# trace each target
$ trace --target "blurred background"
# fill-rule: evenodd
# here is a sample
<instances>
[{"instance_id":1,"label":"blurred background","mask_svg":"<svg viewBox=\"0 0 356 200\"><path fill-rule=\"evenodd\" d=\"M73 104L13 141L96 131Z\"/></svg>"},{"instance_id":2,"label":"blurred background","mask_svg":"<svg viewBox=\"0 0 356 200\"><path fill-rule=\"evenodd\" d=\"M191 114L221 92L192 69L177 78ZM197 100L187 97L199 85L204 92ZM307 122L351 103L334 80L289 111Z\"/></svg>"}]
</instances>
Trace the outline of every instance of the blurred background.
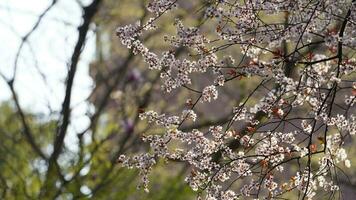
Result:
<instances>
[{"instance_id":1,"label":"blurred background","mask_svg":"<svg viewBox=\"0 0 356 200\"><path fill-rule=\"evenodd\" d=\"M121 168L117 163L117 159L120 154L133 154L150 148L140 140L141 134L160 133L162 130L152 128L144 122L139 120L138 115L141 111L153 109L160 113L166 112L177 113L186 107L185 99L197 97L196 93L188 90L177 90L168 95L161 91L158 72L148 71L140 56L135 56L121 44L115 34L115 29L120 26L140 21L145 21L152 17L146 10L147 1L139 0L0 0L0 71L1 75L0 86L0 199L153 199L157 200L172 199L195 199L194 194L183 180L189 169L182 163L158 164L151 175L150 194L136 189L139 179L137 171ZM184 130L199 128L203 129L227 121L232 107L238 103L233 100L245 98L256 85L259 81L251 79L248 84L243 80L230 84L219 94L226 110L209 103L209 108L199 105L197 109L201 120L194 124L185 124ZM203 13L198 12L207 1L181 1L180 6L184 8L175 11L158 22L162 28L143 36L142 40L157 53L168 49L168 45L162 41L164 34L176 32L171 20L179 16L187 25L198 26L203 24ZM351 169L347 172L349 180L341 181L342 189L350 195L355 195L356 186L349 183L356 183L356 169ZM210 77L198 77L199 81L193 84L195 88L202 88ZM242 57L238 47L227 50L232 54ZM182 48L176 51L177 57L187 50ZM349 148L352 159L356 149ZM209 33L209 25L205 30Z\"/></svg>"},{"instance_id":2,"label":"blurred background","mask_svg":"<svg viewBox=\"0 0 356 200\"><path fill-rule=\"evenodd\" d=\"M147 128L147 124L140 124L137 110L151 106L152 101L162 109L166 109L165 101L160 94L160 87L157 83L159 74L146 71L141 61L119 43L114 31L118 26L148 19L148 14L145 8L147 2L139 0L107 0L99 2L95 11L85 8L95 4L90 0L36 0L32 1L14 0L4 0L0 2L1 50L0 113L0 199L78 199L82 198L105 199L177 199L189 199L193 194L184 183L184 166L169 170L157 168L152 180L152 192L147 194L137 188L139 178L137 171L120 168L116 162L118 155L130 152L136 152L145 147L139 137ZM63 124L64 102L69 71L75 64L76 70L73 80L70 108L71 114L69 124L58 156L53 156L58 140L58 130ZM158 32L144 37L156 49L164 48L160 42L162 34ZM79 51L81 56L76 64L73 58ZM89 23L87 30L80 30L81 25ZM94 15L88 20L88 14Z\"/></svg>"}]
</instances>

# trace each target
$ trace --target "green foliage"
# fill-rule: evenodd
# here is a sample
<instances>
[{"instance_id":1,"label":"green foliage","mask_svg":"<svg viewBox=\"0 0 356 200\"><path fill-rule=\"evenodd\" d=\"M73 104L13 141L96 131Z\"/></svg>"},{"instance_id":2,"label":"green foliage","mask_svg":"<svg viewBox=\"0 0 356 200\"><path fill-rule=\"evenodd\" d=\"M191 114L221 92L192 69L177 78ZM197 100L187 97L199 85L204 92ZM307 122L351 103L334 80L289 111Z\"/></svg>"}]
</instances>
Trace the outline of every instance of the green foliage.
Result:
<instances>
[{"instance_id":1,"label":"green foliage","mask_svg":"<svg viewBox=\"0 0 356 200\"><path fill-rule=\"evenodd\" d=\"M70 180L67 184L60 186L62 192L57 196L63 199L127 199L149 199L153 200L168 199L188 199L192 198L192 192L184 183L184 178L183 174L174 175L166 169L160 168L155 170L152 181L152 192L147 194L141 190L137 190L138 180L138 172L134 170L125 169L116 164L111 165L109 155L114 144L110 141L102 143L93 143L86 145L84 152L86 158L90 156L90 162L80 161L80 159L72 162L68 161L73 165L68 165L62 166L63 176ZM0 138L1 142L0 149L0 178L1 184L0 191L1 199L36 199L44 183L44 177L46 173L46 163L35 154L24 137L21 123L15 110L10 103L6 102L0 105ZM32 114L26 114L26 118L36 138L43 149L50 147L51 135L55 130L55 123L51 121L44 121ZM109 124L102 130L102 134L109 133L118 128L116 124ZM82 187L89 187L92 193L86 194ZM57 174L53 174L53 178L58 180L59 178ZM75 178L72 176L80 171ZM92 152L91 155L85 152Z\"/></svg>"},{"instance_id":2,"label":"green foliage","mask_svg":"<svg viewBox=\"0 0 356 200\"><path fill-rule=\"evenodd\" d=\"M7 102L5 102L0 105L0 142L1 140L0 149L0 167L1 175L0 173L1 184L0 191L3 199L27 199L39 192L41 184L41 173L44 169L44 164L32 150L24 136L22 125L17 113L11 104ZM26 119L32 130L37 141L45 147L51 139L50 133L53 131L55 123L51 122L45 122L39 119L34 115L28 114Z\"/></svg>"}]
</instances>

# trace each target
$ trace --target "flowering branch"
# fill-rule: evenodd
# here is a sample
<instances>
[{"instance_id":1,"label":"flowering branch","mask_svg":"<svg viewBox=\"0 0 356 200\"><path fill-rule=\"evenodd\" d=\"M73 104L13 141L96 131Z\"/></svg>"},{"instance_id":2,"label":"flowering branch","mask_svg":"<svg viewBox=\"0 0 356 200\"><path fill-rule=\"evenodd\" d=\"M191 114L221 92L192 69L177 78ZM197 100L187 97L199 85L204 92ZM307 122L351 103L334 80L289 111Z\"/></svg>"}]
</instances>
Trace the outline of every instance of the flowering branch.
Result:
<instances>
[{"instance_id":1,"label":"flowering branch","mask_svg":"<svg viewBox=\"0 0 356 200\"><path fill-rule=\"evenodd\" d=\"M141 119L146 119L148 123L163 129L164 134L144 135L143 140L150 144L151 151L130 157L121 154L119 161L126 167L140 169L144 190L148 191L149 173L159 159L187 162L192 172L185 178L191 188L197 192L199 198L229 200L248 197L283 198L283 195L296 191L301 199L313 199L317 191L333 194L339 190L337 175L340 163L350 168L350 163L343 145L345 137L356 134L356 125L354 111L356 84L352 79L355 71L355 41L353 37L355 28L354 1L247 1L241 2L224 0L211 1L199 10L204 12L205 21L203 25L198 27L185 27L184 22L178 18L174 22L177 34L163 37L167 45L174 48L183 47L189 49L189 54L178 57L170 50L159 53L152 52L138 37L151 30L160 28L157 22L169 12L174 13L174 9L179 9L179 1L163 0L155 0L148 4L148 10L155 16L147 21L124 26L117 29L117 34L123 45L132 50L135 55L141 55L150 70L159 71L162 82L161 89L167 93L185 89L198 95L195 99L189 98L186 103L189 108L178 114L166 113L160 114L154 111L147 111L140 114ZM231 108L232 112L207 130L198 128L200 106L213 104L222 109L228 105L217 104L223 99L219 93L222 89L241 83L256 84L256 79L260 82L254 90L237 106ZM238 49L241 53L239 64L234 61L238 56L230 51ZM291 168L293 161L297 161L298 169ZM205 77L207 81L201 83L199 77ZM186 124L192 124L190 130Z\"/></svg>"}]
</instances>

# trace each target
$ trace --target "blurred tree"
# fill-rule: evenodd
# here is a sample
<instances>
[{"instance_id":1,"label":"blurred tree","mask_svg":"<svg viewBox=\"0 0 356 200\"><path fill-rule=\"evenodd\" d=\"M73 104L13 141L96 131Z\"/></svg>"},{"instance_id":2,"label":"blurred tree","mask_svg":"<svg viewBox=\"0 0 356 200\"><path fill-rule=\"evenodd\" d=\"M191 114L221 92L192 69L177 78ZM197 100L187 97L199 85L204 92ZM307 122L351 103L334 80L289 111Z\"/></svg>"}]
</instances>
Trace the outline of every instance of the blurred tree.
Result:
<instances>
[{"instance_id":1,"label":"blurred tree","mask_svg":"<svg viewBox=\"0 0 356 200\"><path fill-rule=\"evenodd\" d=\"M147 20L148 16L144 2L139 0L107 1L94 0L89 5L83 5L79 2L83 12L82 18L83 22L78 28L78 38L69 62L69 68L65 85L66 89L61 112L39 117L37 114L27 112L21 107L19 98L14 85L17 80L15 76L8 78L4 74L0 74L6 82L13 96L11 103L4 103L1 108L1 152L1 191L5 199L79 199L83 198L104 199L188 199L192 196L192 192L184 183L186 168L183 164L173 169L159 168L154 172L152 193L137 192L138 171L120 168L116 162L118 155L149 148L140 141L141 134L148 128L147 124L139 122L138 117L140 110L150 106L150 102L160 99L157 86L158 73L149 73L143 66L133 70L133 66L139 66L143 63L135 60L131 52L117 45L111 41L119 42L114 34L117 23L130 23L127 18ZM89 111L88 117L90 122L87 128L79 132L70 132L68 127L76 122L71 113L71 98L75 76L82 49L85 45L85 40L90 29L96 33L96 56L90 67L90 74L95 82L93 90L87 101L95 107L94 111ZM44 20L58 2L54 0L49 6L39 17L33 28L23 39L18 52L29 42L30 36ZM158 32L143 38L150 41L152 48L159 49L164 48L158 40L158 36L162 36ZM76 146L66 144L64 140L69 134L74 135L79 139ZM187 7L195 8L196 3L185 3ZM159 100L164 111L166 100ZM172 25L166 24L168 30L172 29ZM176 15L184 15L187 13L179 13Z\"/></svg>"}]
</instances>

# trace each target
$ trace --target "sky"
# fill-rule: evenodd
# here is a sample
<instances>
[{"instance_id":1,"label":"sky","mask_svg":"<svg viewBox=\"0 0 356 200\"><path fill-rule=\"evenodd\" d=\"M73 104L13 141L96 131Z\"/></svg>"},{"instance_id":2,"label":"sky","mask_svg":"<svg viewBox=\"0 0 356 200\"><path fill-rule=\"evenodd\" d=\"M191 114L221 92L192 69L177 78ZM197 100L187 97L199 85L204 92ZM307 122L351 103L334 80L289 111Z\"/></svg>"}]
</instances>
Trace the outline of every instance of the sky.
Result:
<instances>
[{"instance_id":1,"label":"sky","mask_svg":"<svg viewBox=\"0 0 356 200\"><path fill-rule=\"evenodd\" d=\"M76 41L78 36L77 29L81 22L81 9L75 0L58 0L58 2L46 16L38 28L29 39L30 46L26 44L21 53L19 61L15 84L15 89L18 94L21 106L26 110L31 112L40 113L47 117L51 111L59 111L64 97L65 86L64 83L68 68L68 64ZM0 0L0 72L10 78L13 73L15 56L20 44L22 37L31 30L39 16L48 6L52 0ZM84 101L88 96L93 86L92 79L88 76L89 64L93 58L95 51L95 35L89 31L86 47L83 52L75 79L72 100L73 112L73 117L76 123L73 123L70 131L75 132L85 128L88 123L88 119L85 113L92 108ZM11 94L4 80L0 78L0 101L4 101L11 98ZM75 138L73 134L69 137L66 142L74 142ZM41 72L47 80L42 79ZM83 1L84 5L89 1Z\"/></svg>"}]
</instances>

